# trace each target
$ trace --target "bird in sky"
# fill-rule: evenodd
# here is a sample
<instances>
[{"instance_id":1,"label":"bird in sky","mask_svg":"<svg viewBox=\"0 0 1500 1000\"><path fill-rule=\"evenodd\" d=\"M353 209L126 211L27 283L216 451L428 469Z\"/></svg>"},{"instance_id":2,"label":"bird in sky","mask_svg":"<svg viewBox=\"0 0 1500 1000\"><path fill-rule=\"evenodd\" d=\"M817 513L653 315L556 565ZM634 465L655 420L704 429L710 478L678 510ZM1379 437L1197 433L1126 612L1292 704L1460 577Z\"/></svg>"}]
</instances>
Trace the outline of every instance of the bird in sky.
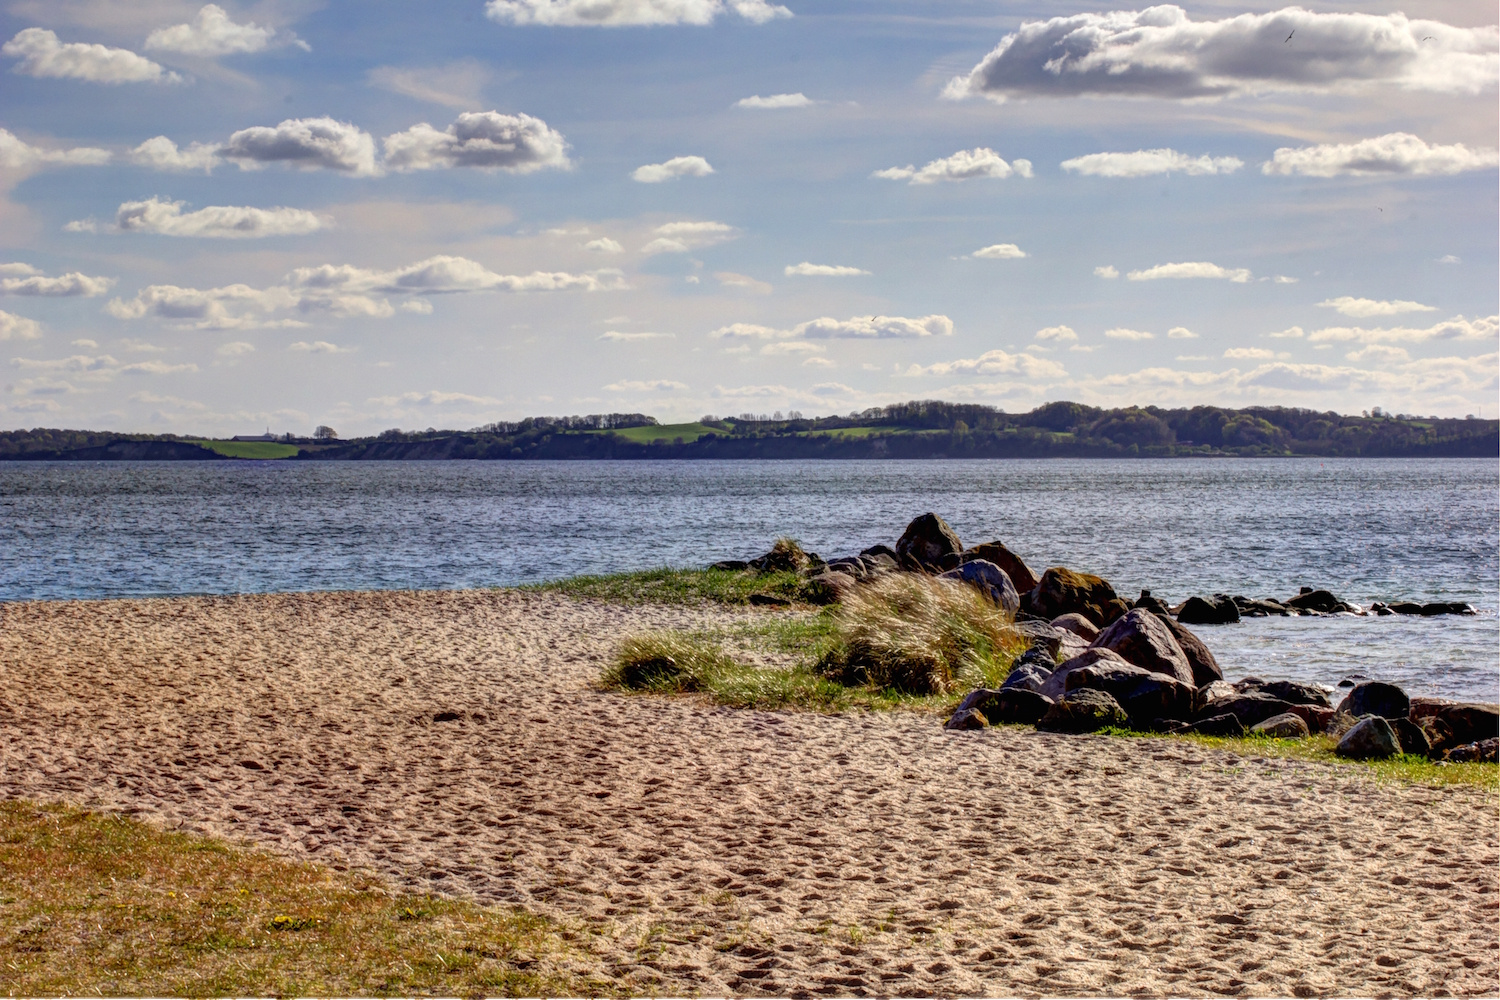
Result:
<instances>
[{"instance_id":1,"label":"bird in sky","mask_svg":"<svg viewBox=\"0 0 1500 1000\"><path fill-rule=\"evenodd\" d=\"M1290 41L1295 33L1295 29L1294 28L1290 34L1284 40L1284 44Z\"/></svg>"}]
</instances>

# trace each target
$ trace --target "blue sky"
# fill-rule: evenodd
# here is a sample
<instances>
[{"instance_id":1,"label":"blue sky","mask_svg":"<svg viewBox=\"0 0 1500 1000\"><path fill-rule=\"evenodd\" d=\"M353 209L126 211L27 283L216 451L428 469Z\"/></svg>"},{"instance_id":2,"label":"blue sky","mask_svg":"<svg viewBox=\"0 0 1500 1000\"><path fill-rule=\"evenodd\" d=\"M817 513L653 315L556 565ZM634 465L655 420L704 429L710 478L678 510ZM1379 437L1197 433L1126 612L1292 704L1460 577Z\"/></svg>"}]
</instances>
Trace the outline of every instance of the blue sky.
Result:
<instances>
[{"instance_id":1,"label":"blue sky","mask_svg":"<svg viewBox=\"0 0 1500 1000\"><path fill-rule=\"evenodd\" d=\"M1318 3L1307 8L942 2L775 4L762 0L486 0L221 3L11 0L0 28L0 424L215 433L473 426L526 415L639 410L668 419L782 410L824 415L918 397L978 401L1018 412L1055 398L1110 405L1278 404L1338 410L1497 415L1497 33L1492 5Z\"/></svg>"}]
</instances>

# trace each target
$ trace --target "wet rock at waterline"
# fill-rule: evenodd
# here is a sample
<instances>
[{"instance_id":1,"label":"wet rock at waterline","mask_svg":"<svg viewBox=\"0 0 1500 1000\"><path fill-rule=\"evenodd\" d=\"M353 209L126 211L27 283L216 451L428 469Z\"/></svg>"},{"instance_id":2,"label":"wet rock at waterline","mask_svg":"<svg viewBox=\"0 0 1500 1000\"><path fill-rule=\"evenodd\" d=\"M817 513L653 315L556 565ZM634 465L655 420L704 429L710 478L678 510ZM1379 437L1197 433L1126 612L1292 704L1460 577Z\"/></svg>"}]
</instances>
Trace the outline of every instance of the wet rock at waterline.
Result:
<instances>
[{"instance_id":1,"label":"wet rock at waterline","mask_svg":"<svg viewBox=\"0 0 1500 1000\"><path fill-rule=\"evenodd\" d=\"M1108 582L1097 576L1079 572L1063 567L1053 567L1046 570L1035 587L1022 598L1021 607L1023 611L1049 621L1063 615L1073 613L1081 614L1097 627L1106 626L1130 610L1124 601L1119 598Z\"/></svg>"},{"instance_id":2,"label":"wet rock at waterline","mask_svg":"<svg viewBox=\"0 0 1500 1000\"><path fill-rule=\"evenodd\" d=\"M1178 621L1184 624L1231 624L1240 620L1240 614L1234 603L1228 596L1216 595L1212 598L1191 597L1180 607L1176 616Z\"/></svg>"}]
</instances>

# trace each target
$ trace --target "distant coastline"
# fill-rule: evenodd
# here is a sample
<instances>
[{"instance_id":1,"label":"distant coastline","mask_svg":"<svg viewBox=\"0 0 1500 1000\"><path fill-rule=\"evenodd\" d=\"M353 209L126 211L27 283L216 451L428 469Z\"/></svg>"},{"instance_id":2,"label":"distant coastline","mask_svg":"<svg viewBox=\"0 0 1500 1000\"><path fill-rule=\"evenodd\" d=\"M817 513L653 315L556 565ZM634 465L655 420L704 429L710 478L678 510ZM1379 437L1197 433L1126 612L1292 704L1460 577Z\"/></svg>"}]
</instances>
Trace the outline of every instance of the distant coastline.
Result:
<instances>
[{"instance_id":1,"label":"distant coastline","mask_svg":"<svg viewBox=\"0 0 1500 1000\"><path fill-rule=\"evenodd\" d=\"M325 426L316 437L262 436L247 440L37 428L0 432L0 461L202 460L385 461L422 460L849 459L1269 457L1500 457L1500 420L1423 417L1374 411L1356 416L1281 407L1163 409L1155 406L1105 410L1069 402L1051 402L1019 415L986 406L921 400L847 415L804 419L799 413L706 417L692 423L664 424L645 414L607 414L556 418L538 417L464 430L386 431L378 435L342 440Z\"/></svg>"}]
</instances>

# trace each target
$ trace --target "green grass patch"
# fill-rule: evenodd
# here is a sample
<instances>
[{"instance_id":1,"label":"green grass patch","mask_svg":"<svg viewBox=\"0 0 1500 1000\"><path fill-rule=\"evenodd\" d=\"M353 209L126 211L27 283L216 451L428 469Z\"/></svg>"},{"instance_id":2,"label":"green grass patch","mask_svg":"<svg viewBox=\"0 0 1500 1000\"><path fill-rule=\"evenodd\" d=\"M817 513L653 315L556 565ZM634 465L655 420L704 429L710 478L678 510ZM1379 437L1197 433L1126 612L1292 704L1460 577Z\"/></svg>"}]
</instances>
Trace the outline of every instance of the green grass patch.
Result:
<instances>
[{"instance_id":1,"label":"green grass patch","mask_svg":"<svg viewBox=\"0 0 1500 1000\"><path fill-rule=\"evenodd\" d=\"M588 432L598 434L613 434L632 442L646 444L656 441L670 442L680 437L685 442L693 442L704 436L725 435L727 431L697 422L688 423L644 426Z\"/></svg>"},{"instance_id":2,"label":"green grass patch","mask_svg":"<svg viewBox=\"0 0 1500 1000\"><path fill-rule=\"evenodd\" d=\"M197 836L164 832L139 822L68 808L11 801L0 804L0 977L9 995L154 995L233 996L394 994L580 996L623 993L618 983L587 980L554 971L554 962L578 954L577 933L523 911L395 892L371 878L292 861Z\"/></svg>"},{"instance_id":3,"label":"green grass patch","mask_svg":"<svg viewBox=\"0 0 1500 1000\"><path fill-rule=\"evenodd\" d=\"M230 458L258 460L274 460L294 457L300 450L296 445L272 442L242 441L219 441L204 439L194 439L189 442L196 444Z\"/></svg>"},{"instance_id":4,"label":"green grass patch","mask_svg":"<svg viewBox=\"0 0 1500 1000\"><path fill-rule=\"evenodd\" d=\"M804 580L794 571L757 572L751 571L664 569L600 576L584 576L527 586L522 589L558 592L573 597L632 603L747 605L752 594L766 594L796 602L806 602L811 595Z\"/></svg>"}]
</instances>

